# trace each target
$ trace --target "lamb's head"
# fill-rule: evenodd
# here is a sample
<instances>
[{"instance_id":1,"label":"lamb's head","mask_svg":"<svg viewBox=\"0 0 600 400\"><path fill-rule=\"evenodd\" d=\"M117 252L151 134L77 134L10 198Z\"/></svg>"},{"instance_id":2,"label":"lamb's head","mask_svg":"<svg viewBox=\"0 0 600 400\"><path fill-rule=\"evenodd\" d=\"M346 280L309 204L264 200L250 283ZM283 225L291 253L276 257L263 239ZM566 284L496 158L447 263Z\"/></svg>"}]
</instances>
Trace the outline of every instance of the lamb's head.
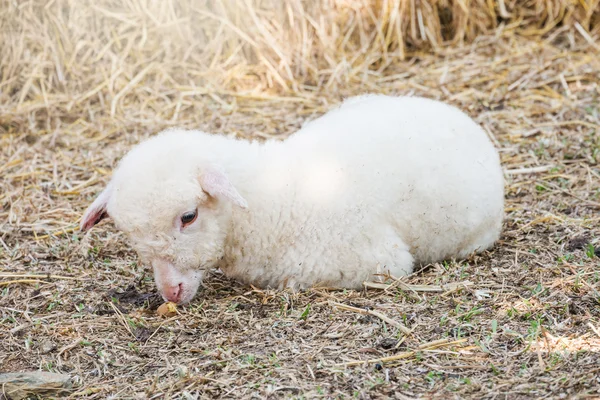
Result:
<instances>
[{"instance_id":1,"label":"lamb's head","mask_svg":"<svg viewBox=\"0 0 600 400\"><path fill-rule=\"evenodd\" d=\"M216 165L203 161L201 156L194 153L194 143L184 136L171 134L160 136L140 144L124 157L108 185L88 208L81 221L81 231L87 231L104 218L110 216L118 229L124 233L144 264L152 266L157 287L165 300L186 304L194 297L202 280L204 270L215 265L222 258L227 225L231 222L231 206L247 207L246 201L232 185L223 171Z\"/></svg>"}]
</instances>

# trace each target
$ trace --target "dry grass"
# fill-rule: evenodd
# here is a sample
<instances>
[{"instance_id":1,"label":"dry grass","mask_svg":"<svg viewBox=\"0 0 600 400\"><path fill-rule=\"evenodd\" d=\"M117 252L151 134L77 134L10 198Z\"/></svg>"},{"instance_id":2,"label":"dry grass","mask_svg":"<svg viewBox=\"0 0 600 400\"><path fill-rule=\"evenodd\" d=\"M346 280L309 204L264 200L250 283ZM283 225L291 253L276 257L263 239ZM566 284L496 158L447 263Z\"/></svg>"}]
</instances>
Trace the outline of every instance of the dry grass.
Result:
<instances>
[{"instance_id":1,"label":"dry grass","mask_svg":"<svg viewBox=\"0 0 600 400\"><path fill-rule=\"evenodd\" d=\"M69 373L75 381L72 397L107 398L283 397L326 398L590 398L600 396L600 272L599 268L600 200L600 46L599 1L329 1L235 2L205 2L89 1L0 2L0 372L38 369ZM283 137L349 95L368 91L423 95L461 106L489 131L500 151L507 174L507 217L502 241L489 253L458 262L434 265L387 287L369 287L363 292L316 289L303 293L260 291L213 275L193 303L169 319L155 316L159 301L151 277L109 222L104 223L84 238L75 229L83 209L106 182L114 164L130 146L165 127L178 125L252 138Z\"/></svg>"}]
</instances>

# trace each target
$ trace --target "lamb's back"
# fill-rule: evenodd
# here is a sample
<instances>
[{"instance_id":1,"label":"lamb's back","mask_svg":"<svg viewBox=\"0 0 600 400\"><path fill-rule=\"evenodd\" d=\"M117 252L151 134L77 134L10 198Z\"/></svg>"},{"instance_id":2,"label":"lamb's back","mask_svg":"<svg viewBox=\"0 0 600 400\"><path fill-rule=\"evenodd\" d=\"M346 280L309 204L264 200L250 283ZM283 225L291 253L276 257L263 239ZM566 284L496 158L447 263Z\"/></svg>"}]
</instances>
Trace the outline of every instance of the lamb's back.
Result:
<instances>
[{"instance_id":1,"label":"lamb's back","mask_svg":"<svg viewBox=\"0 0 600 400\"><path fill-rule=\"evenodd\" d=\"M373 224L392 224L398 233L414 250L416 258L428 261L453 253L462 240L468 245L475 240L474 236L486 231L482 227L491 226L490 231L499 232L503 209L503 178L497 153L483 129L463 112L447 104L423 98L373 95L348 100L337 109L309 123L293 137L287 144L297 157L302 185L299 195L323 205L328 212L335 212L351 224L361 220Z\"/></svg>"}]
</instances>

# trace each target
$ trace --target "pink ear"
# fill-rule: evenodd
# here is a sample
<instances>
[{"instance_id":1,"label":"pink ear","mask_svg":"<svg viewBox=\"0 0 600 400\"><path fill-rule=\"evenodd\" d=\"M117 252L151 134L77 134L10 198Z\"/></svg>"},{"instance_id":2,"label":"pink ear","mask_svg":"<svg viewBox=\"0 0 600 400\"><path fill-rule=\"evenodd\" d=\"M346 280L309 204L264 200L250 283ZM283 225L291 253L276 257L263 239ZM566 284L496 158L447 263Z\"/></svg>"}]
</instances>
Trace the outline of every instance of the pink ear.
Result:
<instances>
[{"instance_id":1,"label":"pink ear","mask_svg":"<svg viewBox=\"0 0 600 400\"><path fill-rule=\"evenodd\" d=\"M112 194L112 187L110 183L100 194L95 200L87 209L84 214L80 223L80 227L81 231L86 232L102 220L108 217L107 208L107 204Z\"/></svg>"},{"instance_id":2,"label":"pink ear","mask_svg":"<svg viewBox=\"0 0 600 400\"><path fill-rule=\"evenodd\" d=\"M233 186L223 172L214 167L210 167L203 170L200 177L200 184L203 190L211 196L219 198L224 198L229 200L240 207L244 209L248 207L247 201L243 198Z\"/></svg>"}]
</instances>

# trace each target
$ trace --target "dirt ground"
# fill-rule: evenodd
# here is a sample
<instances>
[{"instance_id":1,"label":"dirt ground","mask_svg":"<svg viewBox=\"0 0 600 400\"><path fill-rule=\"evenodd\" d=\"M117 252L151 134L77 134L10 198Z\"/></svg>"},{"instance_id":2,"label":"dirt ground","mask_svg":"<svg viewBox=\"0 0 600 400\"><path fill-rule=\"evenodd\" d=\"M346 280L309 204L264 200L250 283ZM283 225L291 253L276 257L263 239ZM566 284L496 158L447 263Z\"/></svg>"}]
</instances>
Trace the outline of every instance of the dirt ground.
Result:
<instances>
[{"instance_id":1,"label":"dirt ground","mask_svg":"<svg viewBox=\"0 0 600 400\"><path fill-rule=\"evenodd\" d=\"M474 43L432 53L415 53L405 61L389 61L380 71L332 84L306 82L290 94L188 87L185 79L138 76L146 65L139 65L111 83L122 88L134 81L127 94L86 82L84 70L69 91L54 94L35 79L53 66L41 64L15 92L2 87L0 118L0 372L42 370L70 374L74 384L68 396L75 398L148 398L152 399L233 398L378 398L567 399L600 398L600 49L576 31L563 31L537 40L506 33L479 37ZM116 161L134 144L163 128L178 125L249 138L278 140L294 132L302 122L320 115L347 96L366 92L418 95L444 100L465 110L489 132L501 154L506 174L506 218L501 240L490 252L467 259L431 265L385 288L368 288L361 292L314 289L300 293L265 291L242 285L213 273L193 302L168 319L155 314L160 303L150 271L139 265L135 254L108 220L83 237L76 225L84 209L105 184ZM178 93L194 91L182 100Z\"/></svg>"}]
</instances>

